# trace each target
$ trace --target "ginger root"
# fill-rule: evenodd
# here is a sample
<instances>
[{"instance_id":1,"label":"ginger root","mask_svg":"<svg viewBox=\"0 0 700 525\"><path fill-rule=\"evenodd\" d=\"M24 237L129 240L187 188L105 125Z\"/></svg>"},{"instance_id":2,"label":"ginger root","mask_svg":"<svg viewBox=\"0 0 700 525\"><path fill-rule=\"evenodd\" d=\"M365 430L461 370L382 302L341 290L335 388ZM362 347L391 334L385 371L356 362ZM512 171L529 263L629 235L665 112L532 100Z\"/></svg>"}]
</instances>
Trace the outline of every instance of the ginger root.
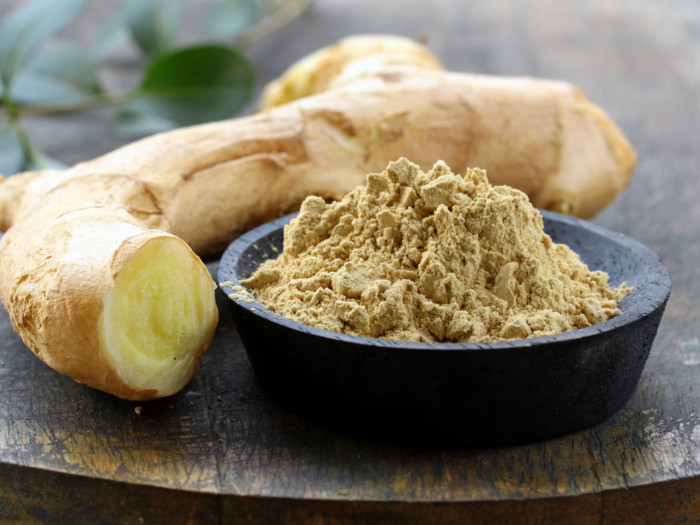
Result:
<instances>
[{"instance_id":1,"label":"ginger root","mask_svg":"<svg viewBox=\"0 0 700 525\"><path fill-rule=\"evenodd\" d=\"M148 399L172 394L187 384L213 334L217 319L213 282L198 256L219 254L240 232L296 208L310 194L337 200L363 182L367 173L380 171L391 161L404 156L426 169L440 159L461 172L474 165L487 170L491 184L508 184L524 191L537 207L566 207L567 212L588 218L604 207L624 188L635 166L635 153L614 123L570 84L524 78L501 78L446 72L423 46L403 39L379 36L351 38L295 66L264 93L261 114L177 130L147 138L65 171L20 174L0 184L0 229L7 231L0 242L0 296L18 333L32 350L51 367L82 382L127 399Z\"/></svg>"},{"instance_id":2,"label":"ginger root","mask_svg":"<svg viewBox=\"0 0 700 525\"><path fill-rule=\"evenodd\" d=\"M434 85L427 87L421 104L449 104L468 121L454 131L465 150L458 166L486 169L492 184L511 186L526 192L534 206L589 219L607 206L626 186L636 166L636 154L624 135L602 110L591 102L573 85L562 82L545 81L522 77L493 77L481 75L447 74L444 80L458 93L449 100L441 100L441 90ZM426 83L443 76L441 63L421 45L400 37L366 35L348 38L311 54L291 66L282 76L265 87L258 108L263 111L308 96L354 84L362 91L367 82L378 82L381 77L389 84L392 78L411 78L418 83L422 77ZM445 137L449 131L445 128L438 136ZM432 164L421 164L427 170Z\"/></svg>"},{"instance_id":3,"label":"ginger root","mask_svg":"<svg viewBox=\"0 0 700 525\"><path fill-rule=\"evenodd\" d=\"M41 197L7 232L0 242L0 293L15 328L29 347L49 366L79 381L126 399L144 400L174 394L187 383L196 369L201 355L212 339L218 316L214 298L214 284L206 267L184 241L164 231L157 206L142 183L136 179L115 175L100 175L61 182L62 174L45 173L28 177L48 176L55 186ZM0 192L12 187L20 178L13 178L0 185Z\"/></svg>"}]
</instances>

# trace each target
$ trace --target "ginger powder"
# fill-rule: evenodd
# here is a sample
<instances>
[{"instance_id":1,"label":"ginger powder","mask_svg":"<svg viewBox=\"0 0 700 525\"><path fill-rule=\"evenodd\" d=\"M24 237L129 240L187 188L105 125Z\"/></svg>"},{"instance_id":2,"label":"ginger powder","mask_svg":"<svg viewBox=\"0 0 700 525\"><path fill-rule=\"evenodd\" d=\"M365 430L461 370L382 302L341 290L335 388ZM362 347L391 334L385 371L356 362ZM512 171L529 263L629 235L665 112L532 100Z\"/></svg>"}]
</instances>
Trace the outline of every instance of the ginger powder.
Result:
<instances>
[{"instance_id":1,"label":"ginger powder","mask_svg":"<svg viewBox=\"0 0 700 525\"><path fill-rule=\"evenodd\" d=\"M625 285L612 290L605 272L591 271L568 246L554 243L543 229L542 218L523 192L506 186L490 186L484 170L470 168L464 176L454 175L446 164L439 161L427 174L404 158L390 164L383 173L368 175L365 183L339 201L328 204L318 196L305 199L298 216L284 228L284 251L277 259L265 262L252 277L242 282L267 308L285 317L320 328L352 335L411 341L485 342L534 337L555 334L600 323L618 314L617 302L630 291Z\"/></svg>"}]
</instances>

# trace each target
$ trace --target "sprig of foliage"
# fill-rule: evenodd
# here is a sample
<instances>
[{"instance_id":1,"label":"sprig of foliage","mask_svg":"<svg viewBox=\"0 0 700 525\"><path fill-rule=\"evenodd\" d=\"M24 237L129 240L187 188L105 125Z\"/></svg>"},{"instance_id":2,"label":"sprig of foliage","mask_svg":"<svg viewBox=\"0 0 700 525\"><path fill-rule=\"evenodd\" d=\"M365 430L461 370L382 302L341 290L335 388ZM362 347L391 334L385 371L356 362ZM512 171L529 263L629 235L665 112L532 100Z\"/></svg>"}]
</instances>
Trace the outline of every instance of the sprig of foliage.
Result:
<instances>
[{"instance_id":1,"label":"sprig of foliage","mask_svg":"<svg viewBox=\"0 0 700 525\"><path fill-rule=\"evenodd\" d=\"M91 0L33 0L12 11L0 22L0 84L2 92L0 119L0 173L10 174L22 171L57 167L57 162L38 152L20 122L24 116L53 114L105 106L116 106L113 123L118 135L134 138L176 127L229 118L241 109L251 98L254 84L254 69L243 55L232 46L218 43L205 43L182 48L173 47L185 0L126 0L99 31L90 49L85 51L55 36L78 16ZM129 40L143 54L145 61L141 82L133 89L124 93L109 93L100 81L99 66L115 49ZM258 21L262 10L273 0L221 0L213 4L209 18L211 34L217 37L233 38ZM287 0L287 3L308 4L309 0Z\"/></svg>"}]
</instances>

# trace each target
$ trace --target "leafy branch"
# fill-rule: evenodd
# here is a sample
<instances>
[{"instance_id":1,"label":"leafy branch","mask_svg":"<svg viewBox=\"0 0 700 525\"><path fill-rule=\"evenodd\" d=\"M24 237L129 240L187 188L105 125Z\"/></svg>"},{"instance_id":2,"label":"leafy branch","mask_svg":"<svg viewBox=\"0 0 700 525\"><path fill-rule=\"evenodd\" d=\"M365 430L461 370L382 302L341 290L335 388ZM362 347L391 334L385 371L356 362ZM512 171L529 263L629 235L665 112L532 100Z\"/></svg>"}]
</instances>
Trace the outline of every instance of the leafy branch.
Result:
<instances>
[{"instance_id":1,"label":"leafy branch","mask_svg":"<svg viewBox=\"0 0 700 525\"><path fill-rule=\"evenodd\" d=\"M59 163L36 149L21 122L25 116L54 115L103 107L114 107L113 128L121 137L134 138L178 127L228 118L236 114L251 98L254 85L254 71L247 59L233 46L225 43L206 43L177 48L173 44L184 9L185 0L125 0L100 29L89 49L85 50L55 36L78 16L92 0L33 0L8 13L0 23L0 173L10 174L22 171L58 167ZM253 41L301 13L311 0L220 0L211 4L208 18L210 34L217 38L242 43ZM115 93L106 90L99 76L101 63L128 41L144 56L145 63L138 86L128 91Z\"/></svg>"}]
</instances>

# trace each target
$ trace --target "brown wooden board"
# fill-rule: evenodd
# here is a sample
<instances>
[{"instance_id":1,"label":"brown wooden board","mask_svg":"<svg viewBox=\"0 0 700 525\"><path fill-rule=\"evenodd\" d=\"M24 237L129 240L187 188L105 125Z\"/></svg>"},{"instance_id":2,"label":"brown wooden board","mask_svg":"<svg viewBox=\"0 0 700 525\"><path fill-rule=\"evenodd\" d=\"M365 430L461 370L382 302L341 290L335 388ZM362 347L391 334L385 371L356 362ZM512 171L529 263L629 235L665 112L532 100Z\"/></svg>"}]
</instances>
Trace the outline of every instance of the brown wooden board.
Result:
<instances>
[{"instance_id":1,"label":"brown wooden board","mask_svg":"<svg viewBox=\"0 0 700 525\"><path fill-rule=\"evenodd\" d=\"M659 253L669 269L674 289L642 379L631 401L611 419L592 429L539 443L491 449L428 449L396 446L343 436L308 424L279 407L260 390L237 335L225 298L220 295L221 322L214 341L191 383L170 399L141 403L126 402L86 387L50 370L27 349L12 330L6 314L0 314L0 523L214 523L218 522L309 523L695 523L700 519L700 181L700 31L700 5L692 0L661 4L648 0L633 3L457 0L387 2L319 0L305 17L249 50L263 80L272 78L294 59L349 32L391 32L413 37L425 36L449 69L496 74L525 74L573 81L621 125L639 152L639 168L630 186L595 222L641 241ZM26 123L47 152L74 163L117 146L94 112L59 120L35 119ZM77 38L90 33L85 29L76 30Z\"/></svg>"}]
</instances>

